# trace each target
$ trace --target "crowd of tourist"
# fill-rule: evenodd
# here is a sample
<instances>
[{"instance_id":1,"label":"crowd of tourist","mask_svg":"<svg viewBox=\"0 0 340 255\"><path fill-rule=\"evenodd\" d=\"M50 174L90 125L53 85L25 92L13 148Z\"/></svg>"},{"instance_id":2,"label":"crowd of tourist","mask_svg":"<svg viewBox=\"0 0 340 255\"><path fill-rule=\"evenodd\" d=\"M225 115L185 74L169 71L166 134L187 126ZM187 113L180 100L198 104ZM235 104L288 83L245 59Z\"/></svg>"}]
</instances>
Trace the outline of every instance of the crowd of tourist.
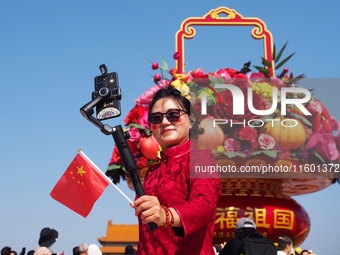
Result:
<instances>
[{"instance_id":1,"label":"crowd of tourist","mask_svg":"<svg viewBox=\"0 0 340 255\"><path fill-rule=\"evenodd\" d=\"M253 220L249 218L241 218L236 225L234 237L226 243L224 243L219 246L214 246L215 255L238 255L242 239L252 233L256 233L256 226ZM26 251L26 248L22 248L20 252L18 252L9 246L4 246L1 250L1 255L64 255L64 251L62 254L56 253L51 250L51 246L57 241L58 233L56 230L49 228L43 228L40 233L40 236L38 241L39 247L34 250L33 249ZM277 255L317 255L311 250L293 246L293 242L291 238L283 235L279 237L276 243ZM92 244L82 243L74 247L72 251L72 255L104 255L97 244ZM126 245L124 255L136 255L136 251L132 245Z\"/></svg>"}]
</instances>

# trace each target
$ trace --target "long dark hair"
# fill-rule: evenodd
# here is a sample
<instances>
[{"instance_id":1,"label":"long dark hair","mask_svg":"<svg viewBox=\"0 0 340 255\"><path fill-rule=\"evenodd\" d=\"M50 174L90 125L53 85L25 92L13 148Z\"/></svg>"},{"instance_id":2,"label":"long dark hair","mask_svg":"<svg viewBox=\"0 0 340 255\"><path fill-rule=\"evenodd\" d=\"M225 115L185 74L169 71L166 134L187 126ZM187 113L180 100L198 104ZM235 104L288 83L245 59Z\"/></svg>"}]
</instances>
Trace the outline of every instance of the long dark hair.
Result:
<instances>
[{"instance_id":1,"label":"long dark hair","mask_svg":"<svg viewBox=\"0 0 340 255\"><path fill-rule=\"evenodd\" d=\"M204 133L204 129L200 127L200 123L193 109L193 107L190 101L186 98L182 96L181 95L180 91L176 89L170 85L168 88L158 90L154 96L152 101L149 106L149 115L151 112L151 110L156 102L161 99L164 98L170 98L177 102L189 115L190 120L193 125L189 133L190 138L197 139L199 134L200 135Z\"/></svg>"}]
</instances>

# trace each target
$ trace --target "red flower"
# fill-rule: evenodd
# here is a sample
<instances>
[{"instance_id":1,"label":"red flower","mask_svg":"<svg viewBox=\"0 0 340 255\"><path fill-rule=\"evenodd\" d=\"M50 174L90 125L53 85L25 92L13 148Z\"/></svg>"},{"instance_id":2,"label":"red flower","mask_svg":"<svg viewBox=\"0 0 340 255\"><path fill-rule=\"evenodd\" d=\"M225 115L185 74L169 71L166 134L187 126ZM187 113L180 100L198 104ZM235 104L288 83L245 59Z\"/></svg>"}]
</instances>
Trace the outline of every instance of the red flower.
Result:
<instances>
[{"instance_id":1,"label":"red flower","mask_svg":"<svg viewBox=\"0 0 340 255\"><path fill-rule=\"evenodd\" d=\"M117 147L115 146L113 150L111 159L109 163L109 165L116 164L120 165L124 164L122 162L121 156ZM128 144L133 155L137 153L138 152L137 145L138 144L128 141Z\"/></svg>"},{"instance_id":2,"label":"red flower","mask_svg":"<svg viewBox=\"0 0 340 255\"><path fill-rule=\"evenodd\" d=\"M236 76L235 75L238 71L235 69L228 68L224 68L224 70L228 73L230 73L228 74L232 77Z\"/></svg>"},{"instance_id":3,"label":"red flower","mask_svg":"<svg viewBox=\"0 0 340 255\"><path fill-rule=\"evenodd\" d=\"M137 168L140 169L141 169L148 165L148 159L144 157L141 157L137 160L136 165L137 163Z\"/></svg>"},{"instance_id":4,"label":"red flower","mask_svg":"<svg viewBox=\"0 0 340 255\"><path fill-rule=\"evenodd\" d=\"M127 126L132 123L140 123L140 121L143 117L146 112L147 112L148 108L148 107L140 105L135 105L133 109L131 110L130 111L126 117L125 117L124 121Z\"/></svg>"},{"instance_id":5,"label":"red flower","mask_svg":"<svg viewBox=\"0 0 340 255\"><path fill-rule=\"evenodd\" d=\"M109 165L116 164L122 164L121 157L117 147L115 146L113 150L111 159L109 163Z\"/></svg>"},{"instance_id":6,"label":"red flower","mask_svg":"<svg viewBox=\"0 0 340 255\"><path fill-rule=\"evenodd\" d=\"M194 69L191 73L190 71L190 79L194 82L198 84L199 86L203 86L203 87L211 85L210 84L210 82L209 75L204 73L204 69L203 68L199 68L195 70Z\"/></svg>"},{"instance_id":7,"label":"red flower","mask_svg":"<svg viewBox=\"0 0 340 255\"><path fill-rule=\"evenodd\" d=\"M195 70L194 70L190 73L192 78L209 78L209 75L204 73L204 69L203 68L199 68Z\"/></svg>"},{"instance_id":8,"label":"red flower","mask_svg":"<svg viewBox=\"0 0 340 255\"><path fill-rule=\"evenodd\" d=\"M257 130L254 128L252 128L248 126L241 128L239 132L239 136L242 140L249 141L251 142L255 140L257 136Z\"/></svg>"}]
</instances>

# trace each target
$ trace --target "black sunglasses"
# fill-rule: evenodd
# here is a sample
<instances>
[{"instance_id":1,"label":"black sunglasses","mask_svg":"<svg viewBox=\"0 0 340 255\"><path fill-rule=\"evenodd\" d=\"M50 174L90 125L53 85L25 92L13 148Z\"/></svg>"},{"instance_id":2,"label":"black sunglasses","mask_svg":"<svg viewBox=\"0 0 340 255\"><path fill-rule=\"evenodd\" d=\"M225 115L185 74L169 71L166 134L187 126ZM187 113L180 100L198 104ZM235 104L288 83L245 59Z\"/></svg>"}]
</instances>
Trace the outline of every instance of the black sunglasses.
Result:
<instances>
[{"instance_id":1,"label":"black sunglasses","mask_svg":"<svg viewBox=\"0 0 340 255\"><path fill-rule=\"evenodd\" d=\"M173 122L178 121L181 115L189 113L184 110L180 109L170 109L165 113L157 112L148 114L148 121L152 124L158 124L162 122L164 115L166 118L169 122Z\"/></svg>"}]
</instances>

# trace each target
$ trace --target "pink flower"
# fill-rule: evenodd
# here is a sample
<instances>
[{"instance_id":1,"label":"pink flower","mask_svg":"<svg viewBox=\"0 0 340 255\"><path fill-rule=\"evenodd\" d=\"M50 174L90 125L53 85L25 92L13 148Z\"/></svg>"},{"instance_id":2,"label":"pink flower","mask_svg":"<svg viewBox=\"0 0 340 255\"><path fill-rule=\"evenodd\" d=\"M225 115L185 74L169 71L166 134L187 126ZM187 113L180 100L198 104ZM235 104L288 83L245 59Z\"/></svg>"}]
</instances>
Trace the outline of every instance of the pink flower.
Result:
<instances>
[{"instance_id":1,"label":"pink flower","mask_svg":"<svg viewBox=\"0 0 340 255\"><path fill-rule=\"evenodd\" d=\"M258 141L260 145L260 148L265 150L269 150L274 148L275 144L275 141L273 137L267 134L261 134L259 137Z\"/></svg>"},{"instance_id":2,"label":"pink flower","mask_svg":"<svg viewBox=\"0 0 340 255\"><path fill-rule=\"evenodd\" d=\"M130 135L129 141L134 142L138 142L140 139L141 138L140 133L138 128L133 127L128 130L128 131Z\"/></svg>"},{"instance_id":3,"label":"pink flower","mask_svg":"<svg viewBox=\"0 0 340 255\"><path fill-rule=\"evenodd\" d=\"M257 72L259 73L250 73L248 76L251 82L257 83L262 82L264 82L266 78L264 75L264 74Z\"/></svg>"},{"instance_id":4,"label":"pink flower","mask_svg":"<svg viewBox=\"0 0 340 255\"><path fill-rule=\"evenodd\" d=\"M269 83L273 86L279 88L285 87L286 85L283 80L276 77L273 77L271 78Z\"/></svg>"},{"instance_id":5,"label":"pink flower","mask_svg":"<svg viewBox=\"0 0 340 255\"><path fill-rule=\"evenodd\" d=\"M150 128L148 120L148 111L145 111L145 112L143 116L140 120L140 123L139 124L144 127L148 129L150 129Z\"/></svg>"},{"instance_id":6,"label":"pink flower","mask_svg":"<svg viewBox=\"0 0 340 255\"><path fill-rule=\"evenodd\" d=\"M309 102L309 104L307 106L307 110L312 114L321 114L322 112L322 107L318 101L311 101L313 102Z\"/></svg>"},{"instance_id":7,"label":"pink flower","mask_svg":"<svg viewBox=\"0 0 340 255\"><path fill-rule=\"evenodd\" d=\"M331 117L332 125L332 130L337 130L335 131L340 130L340 124L338 120L334 117Z\"/></svg>"},{"instance_id":8,"label":"pink flower","mask_svg":"<svg viewBox=\"0 0 340 255\"><path fill-rule=\"evenodd\" d=\"M135 100L135 103L139 105L146 105L150 104L154 96L157 91L163 88L167 88L169 85L169 80L161 79L157 84L150 88L139 97Z\"/></svg>"},{"instance_id":9,"label":"pink flower","mask_svg":"<svg viewBox=\"0 0 340 255\"><path fill-rule=\"evenodd\" d=\"M227 151L235 152L239 152L241 147L241 143L237 140L233 138L227 138L224 143L224 147L226 150Z\"/></svg>"},{"instance_id":10,"label":"pink flower","mask_svg":"<svg viewBox=\"0 0 340 255\"><path fill-rule=\"evenodd\" d=\"M231 82L232 79L231 78L230 74L224 69L220 69L216 71L215 76L217 78L223 78L225 83L227 84Z\"/></svg>"},{"instance_id":11,"label":"pink flower","mask_svg":"<svg viewBox=\"0 0 340 255\"><path fill-rule=\"evenodd\" d=\"M329 130L324 129L320 129L319 131L314 133L309 137L309 141L306 145L307 148L311 148L322 157L326 160L331 161L332 161L336 160L339 156L339 152L337 148L335 140L331 131Z\"/></svg>"},{"instance_id":12,"label":"pink flower","mask_svg":"<svg viewBox=\"0 0 340 255\"><path fill-rule=\"evenodd\" d=\"M252 128L248 126L241 128L239 132L239 137L243 140L252 142L253 141L254 141L257 135L257 130L254 128Z\"/></svg>"}]
</instances>

